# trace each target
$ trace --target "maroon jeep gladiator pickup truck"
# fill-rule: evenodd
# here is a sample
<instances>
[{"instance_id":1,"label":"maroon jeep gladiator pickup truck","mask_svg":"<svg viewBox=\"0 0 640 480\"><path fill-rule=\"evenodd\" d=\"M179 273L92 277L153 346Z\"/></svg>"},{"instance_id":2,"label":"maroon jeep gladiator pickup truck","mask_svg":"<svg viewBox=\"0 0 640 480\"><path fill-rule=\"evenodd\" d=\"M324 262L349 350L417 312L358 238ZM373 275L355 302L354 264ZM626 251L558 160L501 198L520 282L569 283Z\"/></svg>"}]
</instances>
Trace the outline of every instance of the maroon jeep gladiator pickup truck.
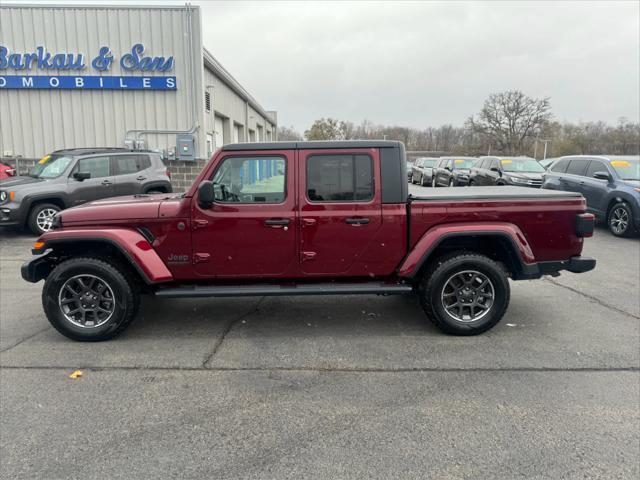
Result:
<instances>
[{"instance_id":1,"label":"maroon jeep gladiator pickup truck","mask_svg":"<svg viewBox=\"0 0 640 480\"><path fill-rule=\"evenodd\" d=\"M123 331L137 315L141 293L167 298L284 295L417 294L428 318L446 333L476 335L496 325L505 313L510 299L509 279L536 279L546 274L557 275L559 271L584 272L595 268L595 259L580 257L584 238L593 235L594 217L586 212L585 199L578 193L515 187L478 187L434 189L423 197L409 196L404 145L393 141L346 141L342 142L286 142L231 144L216 152L186 194L135 195L92 202L57 214L51 231L41 236L33 247L34 258L22 266L22 277L32 283L46 278L42 295L44 310L53 327L71 339L89 341L108 340Z\"/></svg>"}]
</instances>

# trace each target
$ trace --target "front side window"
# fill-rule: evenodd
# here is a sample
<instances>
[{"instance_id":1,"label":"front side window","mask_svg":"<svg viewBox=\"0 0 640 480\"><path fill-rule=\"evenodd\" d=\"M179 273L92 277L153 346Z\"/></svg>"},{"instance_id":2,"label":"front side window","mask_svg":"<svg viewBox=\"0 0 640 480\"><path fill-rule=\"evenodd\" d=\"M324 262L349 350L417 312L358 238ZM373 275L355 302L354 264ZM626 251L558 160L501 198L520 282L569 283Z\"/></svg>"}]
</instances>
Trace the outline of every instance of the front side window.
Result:
<instances>
[{"instance_id":1,"label":"front side window","mask_svg":"<svg viewBox=\"0 0 640 480\"><path fill-rule=\"evenodd\" d=\"M310 201L317 202L364 201L371 200L374 195L373 162L369 155L313 155L307 158L307 195Z\"/></svg>"},{"instance_id":2,"label":"front side window","mask_svg":"<svg viewBox=\"0 0 640 480\"><path fill-rule=\"evenodd\" d=\"M30 170L29 176L36 178L51 179L59 177L67 168L73 159L67 156L51 155L47 155L39 160L35 166L35 167Z\"/></svg>"},{"instance_id":3,"label":"front side window","mask_svg":"<svg viewBox=\"0 0 640 480\"><path fill-rule=\"evenodd\" d=\"M606 166L605 166L603 162L596 160L592 160L588 166L586 173L587 178L588 177L593 177L596 172L603 172L608 173L608 170Z\"/></svg>"},{"instance_id":4,"label":"front side window","mask_svg":"<svg viewBox=\"0 0 640 480\"><path fill-rule=\"evenodd\" d=\"M214 175L212 180L214 184L215 200L222 203L282 203L286 195L286 160L281 157L227 157L221 164Z\"/></svg>"},{"instance_id":5,"label":"front side window","mask_svg":"<svg viewBox=\"0 0 640 480\"><path fill-rule=\"evenodd\" d=\"M92 176L89 178L100 178L109 176L109 157L105 156L98 157L93 157L80 159L74 171L81 173L88 173Z\"/></svg>"}]
</instances>

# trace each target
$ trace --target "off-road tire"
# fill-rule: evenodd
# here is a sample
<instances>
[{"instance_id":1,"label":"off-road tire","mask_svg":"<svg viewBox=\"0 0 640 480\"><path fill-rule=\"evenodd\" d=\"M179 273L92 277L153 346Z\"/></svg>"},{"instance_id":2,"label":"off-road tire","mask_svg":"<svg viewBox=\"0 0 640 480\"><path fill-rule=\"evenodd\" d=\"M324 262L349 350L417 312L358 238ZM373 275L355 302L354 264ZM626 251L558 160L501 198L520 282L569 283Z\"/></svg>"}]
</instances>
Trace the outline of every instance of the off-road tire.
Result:
<instances>
[{"instance_id":1,"label":"off-road tire","mask_svg":"<svg viewBox=\"0 0 640 480\"><path fill-rule=\"evenodd\" d=\"M48 230L44 230L39 227L38 222L38 215L42 212L46 210L52 210L56 212L62 211L58 205L47 203L40 203L32 207L28 217L27 224L29 228L34 234L39 235L45 234Z\"/></svg>"},{"instance_id":2,"label":"off-road tire","mask_svg":"<svg viewBox=\"0 0 640 480\"><path fill-rule=\"evenodd\" d=\"M503 265L483 255L467 251L458 251L442 257L428 268L419 287L419 297L421 305L430 321L438 327L443 332L454 335L467 336L480 334L494 327L503 317L507 309L510 298L510 288L507 273ZM466 323L458 320L448 314L444 307L441 295L448 280L457 273L467 270L479 271L491 281L494 291L494 302L485 316L476 321Z\"/></svg>"},{"instance_id":3,"label":"off-road tire","mask_svg":"<svg viewBox=\"0 0 640 480\"><path fill-rule=\"evenodd\" d=\"M635 233L633 213L629 205L625 202L619 202L612 206L607 215L607 227L614 236L621 237L629 237L634 236ZM626 212L626 229L617 231L612 224L615 214L616 216L618 211L622 211Z\"/></svg>"},{"instance_id":4,"label":"off-road tire","mask_svg":"<svg viewBox=\"0 0 640 480\"><path fill-rule=\"evenodd\" d=\"M111 339L123 332L136 317L140 304L140 297L135 283L124 269L98 258L86 257L80 257L67 260L56 266L46 279L42 293L42 301L45 312L49 321L55 329L68 338L79 341L102 341ZM82 327L76 325L66 318L59 303L59 295L67 280L78 275L90 275L106 281L109 286L113 291L114 301L114 309L112 315L104 324L94 327Z\"/></svg>"}]
</instances>

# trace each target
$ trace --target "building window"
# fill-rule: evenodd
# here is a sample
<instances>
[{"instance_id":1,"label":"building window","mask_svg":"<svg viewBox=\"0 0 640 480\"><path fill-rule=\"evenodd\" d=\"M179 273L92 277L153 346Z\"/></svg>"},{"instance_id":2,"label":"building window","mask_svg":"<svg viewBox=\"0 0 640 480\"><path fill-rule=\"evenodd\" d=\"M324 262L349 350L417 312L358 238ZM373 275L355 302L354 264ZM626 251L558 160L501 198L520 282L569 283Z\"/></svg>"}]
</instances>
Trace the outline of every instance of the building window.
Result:
<instances>
[{"instance_id":1,"label":"building window","mask_svg":"<svg viewBox=\"0 0 640 480\"><path fill-rule=\"evenodd\" d=\"M205 106L206 112L210 112L211 110L211 97L210 92L205 92Z\"/></svg>"},{"instance_id":2,"label":"building window","mask_svg":"<svg viewBox=\"0 0 640 480\"><path fill-rule=\"evenodd\" d=\"M367 155L313 155L307 158L307 195L310 201L319 202L370 201L374 196L373 170L373 162L371 157Z\"/></svg>"}]
</instances>

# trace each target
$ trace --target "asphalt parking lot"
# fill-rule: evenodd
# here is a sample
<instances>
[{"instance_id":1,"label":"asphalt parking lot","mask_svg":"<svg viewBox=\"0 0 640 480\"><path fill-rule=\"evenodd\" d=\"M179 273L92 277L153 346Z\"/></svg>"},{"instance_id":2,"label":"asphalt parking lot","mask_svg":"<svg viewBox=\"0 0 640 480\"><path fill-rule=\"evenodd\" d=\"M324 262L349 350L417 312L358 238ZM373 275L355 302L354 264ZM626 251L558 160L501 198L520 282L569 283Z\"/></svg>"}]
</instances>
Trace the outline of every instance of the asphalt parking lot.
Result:
<instances>
[{"instance_id":1,"label":"asphalt parking lot","mask_svg":"<svg viewBox=\"0 0 640 480\"><path fill-rule=\"evenodd\" d=\"M0 229L0 478L423 478L446 479L479 478L638 478L640 474L640 239L616 239L600 227L583 252L598 259L597 270L581 275L566 273L557 278L512 283L512 303L503 321L487 334L468 338L445 336L427 323L416 299L409 297L332 297L175 300L147 299L139 319L117 340L95 344L71 342L49 326L40 304L41 284L27 284L20 279L20 264L30 256L31 235ZM79 368L84 376L73 381L68 375Z\"/></svg>"}]
</instances>

